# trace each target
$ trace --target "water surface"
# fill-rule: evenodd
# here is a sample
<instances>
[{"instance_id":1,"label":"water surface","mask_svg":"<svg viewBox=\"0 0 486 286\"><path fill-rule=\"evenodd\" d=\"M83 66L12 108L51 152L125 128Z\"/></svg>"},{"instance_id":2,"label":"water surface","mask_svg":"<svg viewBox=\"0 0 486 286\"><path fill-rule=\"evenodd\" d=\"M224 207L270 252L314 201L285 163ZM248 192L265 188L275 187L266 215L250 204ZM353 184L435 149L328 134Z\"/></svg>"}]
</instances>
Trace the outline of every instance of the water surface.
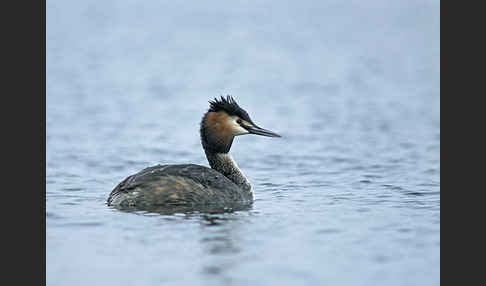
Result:
<instances>
[{"instance_id":1,"label":"water surface","mask_svg":"<svg viewBox=\"0 0 486 286\"><path fill-rule=\"evenodd\" d=\"M440 285L440 104L439 1L405 1L398 3L386 1L306 1L204 2L160 1L156 2L122 1L47 1L46 204L46 285ZM256 200L249 210L218 214L199 213L168 215L144 212L124 212L105 206L108 193L125 177L154 164L207 163L199 141L199 123L211 98L231 93L258 125L282 134L282 139L244 135L235 139L231 154L253 185Z\"/></svg>"}]
</instances>

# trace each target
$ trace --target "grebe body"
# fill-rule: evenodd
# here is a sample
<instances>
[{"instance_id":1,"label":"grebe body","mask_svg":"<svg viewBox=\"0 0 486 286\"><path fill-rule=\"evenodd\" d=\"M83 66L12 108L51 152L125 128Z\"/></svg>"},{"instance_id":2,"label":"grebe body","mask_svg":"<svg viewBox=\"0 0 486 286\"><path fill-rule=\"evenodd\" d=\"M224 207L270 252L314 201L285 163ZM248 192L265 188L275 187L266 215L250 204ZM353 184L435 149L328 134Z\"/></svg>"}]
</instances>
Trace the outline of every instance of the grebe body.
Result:
<instances>
[{"instance_id":1,"label":"grebe body","mask_svg":"<svg viewBox=\"0 0 486 286\"><path fill-rule=\"evenodd\" d=\"M193 164L159 165L146 168L136 174L129 176L117 185L111 192L107 201L108 205L123 208L150 209L154 208L192 210L201 210L212 207L219 208L235 208L253 203L253 195L249 181L229 154L234 137L246 134L253 134L271 137L281 137L276 133L259 127L254 124L246 111L240 107L231 96L210 101L210 107L203 117L200 126L200 135L202 145L211 168Z\"/></svg>"}]
</instances>

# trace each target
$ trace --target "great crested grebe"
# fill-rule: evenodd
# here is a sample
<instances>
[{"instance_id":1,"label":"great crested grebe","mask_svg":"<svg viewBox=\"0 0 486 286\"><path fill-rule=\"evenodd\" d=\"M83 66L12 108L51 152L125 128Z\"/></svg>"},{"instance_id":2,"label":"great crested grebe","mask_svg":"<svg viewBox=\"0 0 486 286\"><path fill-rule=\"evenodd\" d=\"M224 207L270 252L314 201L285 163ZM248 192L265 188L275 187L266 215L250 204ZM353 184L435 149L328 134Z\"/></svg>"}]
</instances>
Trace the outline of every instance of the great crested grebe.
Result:
<instances>
[{"instance_id":1,"label":"great crested grebe","mask_svg":"<svg viewBox=\"0 0 486 286\"><path fill-rule=\"evenodd\" d=\"M165 165L158 165L146 168L139 172L126 178L115 187L110 194L107 201L109 206L132 207L143 209L156 207L169 208L201 209L212 206L230 208L237 204L251 204L253 197L250 183L229 154L232 143L235 136L247 134L253 134L271 137L282 137L276 133L262 128L253 123L246 111L240 107L232 97L228 96L210 102L210 108L203 116L200 126L200 135L202 145L211 168L193 164Z\"/></svg>"}]
</instances>

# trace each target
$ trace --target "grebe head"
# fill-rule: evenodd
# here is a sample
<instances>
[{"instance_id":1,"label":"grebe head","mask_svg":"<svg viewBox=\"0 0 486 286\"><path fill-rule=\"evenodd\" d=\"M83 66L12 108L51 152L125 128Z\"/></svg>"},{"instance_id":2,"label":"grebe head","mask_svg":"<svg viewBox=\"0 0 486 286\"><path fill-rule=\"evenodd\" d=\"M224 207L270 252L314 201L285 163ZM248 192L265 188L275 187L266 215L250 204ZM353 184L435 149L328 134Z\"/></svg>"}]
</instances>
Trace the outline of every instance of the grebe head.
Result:
<instances>
[{"instance_id":1,"label":"grebe head","mask_svg":"<svg viewBox=\"0 0 486 286\"><path fill-rule=\"evenodd\" d=\"M209 109L202 119L200 131L202 144L206 152L215 153L228 153L231 147L234 137L239 135L252 134L271 137L281 137L279 134L259 127L253 122L246 111L240 107L232 97L228 95L225 99L222 95L220 99L215 98L214 101L209 101L210 105Z\"/></svg>"}]
</instances>

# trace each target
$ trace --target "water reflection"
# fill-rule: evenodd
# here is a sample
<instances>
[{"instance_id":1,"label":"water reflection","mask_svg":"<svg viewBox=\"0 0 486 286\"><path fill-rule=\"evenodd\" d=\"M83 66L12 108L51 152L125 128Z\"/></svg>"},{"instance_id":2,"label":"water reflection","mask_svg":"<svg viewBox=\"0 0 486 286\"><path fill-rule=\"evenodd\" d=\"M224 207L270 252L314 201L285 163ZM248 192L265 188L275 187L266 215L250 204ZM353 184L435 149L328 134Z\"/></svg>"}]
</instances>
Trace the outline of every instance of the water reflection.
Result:
<instances>
[{"instance_id":1,"label":"water reflection","mask_svg":"<svg viewBox=\"0 0 486 286\"><path fill-rule=\"evenodd\" d=\"M241 217L236 214L230 214L208 215L205 214L200 216L201 228L202 232L200 242L207 259L202 266L202 273L212 279L216 279L224 285L228 285L232 284L232 279L229 271L238 263L241 262L239 254L242 252L242 243L237 235L241 220Z\"/></svg>"},{"instance_id":2,"label":"water reflection","mask_svg":"<svg viewBox=\"0 0 486 286\"><path fill-rule=\"evenodd\" d=\"M161 220L169 224L184 224L188 221L194 222L200 226L197 237L202 251L201 262L199 271L204 277L210 281L209 285L215 284L222 285L232 285L235 279L232 270L238 265L246 260L242 256L245 242L241 238L240 233L242 233L241 227L248 223L245 219L247 212L252 209L252 205L246 205L235 208L199 208L198 211L181 208L175 208L169 209L165 207L154 208L145 210L125 208L121 208L109 207L115 210L145 216L160 216Z\"/></svg>"}]
</instances>

